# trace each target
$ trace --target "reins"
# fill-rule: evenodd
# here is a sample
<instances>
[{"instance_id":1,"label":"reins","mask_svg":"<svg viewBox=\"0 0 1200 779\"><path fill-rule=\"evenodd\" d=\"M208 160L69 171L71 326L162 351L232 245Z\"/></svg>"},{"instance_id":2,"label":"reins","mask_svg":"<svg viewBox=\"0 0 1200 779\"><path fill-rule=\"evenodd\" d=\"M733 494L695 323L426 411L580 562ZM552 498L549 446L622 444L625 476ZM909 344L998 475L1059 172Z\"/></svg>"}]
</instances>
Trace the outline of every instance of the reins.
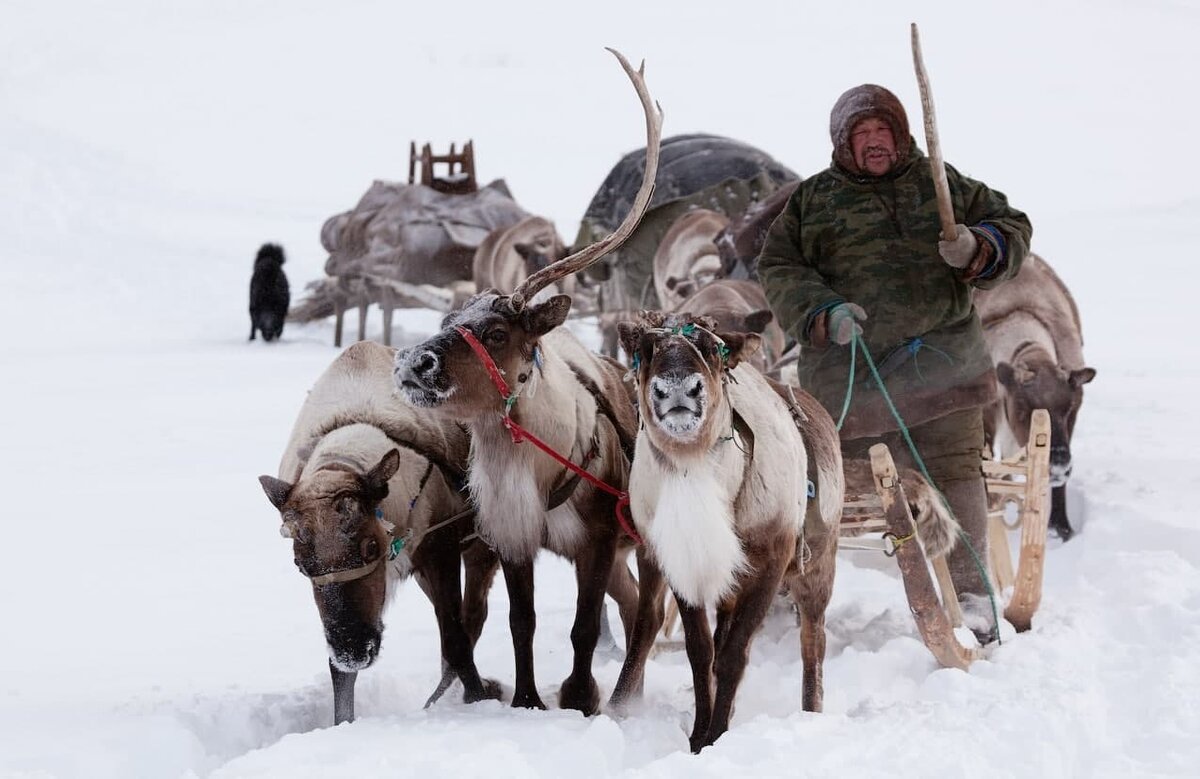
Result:
<instances>
[{"instance_id":1,"label":"reins","mask_svg":"<svg viewBox=\"0 0 1200 779\"><path fill-rule=\"evenodd\" d=\"M883 379L861 334L856 332L850 343L851 358L847 391L840 419L837 424L837 430L841 430L850 405L854 387L855 365L855 352L860 350L876 384L892 415L899 426L899 430L921 473L936 492L943 505L953 517L954 513L948 501L929 473L913 441L908 428L885 387ZM999 614L996 601L996 596L985 568L978 554L964 530L959 527L959 540L964 543L972 558L987 592L997 628L997 641L1002 644L999 638Z\"/></svg>"},{"instance_id":2,"label":"reins","mask_svg":"<svg viewBox=\"0 0 1200 779\"><path fill-rule=\"evenodd\" d=\"M511 413L521 389L511 390L493 359L481 342L464 326L455 326L456 330L480 360L505 404L502 425L509 433L514 444L528 441L560 464L602 491L618 499L614 512L621 529L638 545L644 541L623 515L622 506L628 507L630 502L628 492L615 488L574 463L516 422Z\"/></svg>"}]
</instances>

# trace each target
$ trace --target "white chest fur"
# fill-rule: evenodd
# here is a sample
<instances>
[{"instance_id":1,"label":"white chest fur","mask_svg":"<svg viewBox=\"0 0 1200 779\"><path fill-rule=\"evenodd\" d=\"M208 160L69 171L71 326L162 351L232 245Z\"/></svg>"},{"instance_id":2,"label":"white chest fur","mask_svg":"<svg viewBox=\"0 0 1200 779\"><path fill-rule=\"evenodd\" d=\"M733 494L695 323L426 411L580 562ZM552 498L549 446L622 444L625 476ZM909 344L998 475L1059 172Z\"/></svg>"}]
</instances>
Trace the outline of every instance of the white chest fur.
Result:
<instances>
[{"instance_id":1,"label":"white chest fur","mask_svg":"<svg viewBox=\"0 0 1200 779\"><path fill-rule=\"evenodd\" d=\"M746 560L742 544L735 531L730 489L710 462L703 460L684 470L667 470L654 467L635 468L631 474L630 489L635 521L644 534L672 590L690 604L694 606L715 604L734 589L738 576L745 568ZM643 463L655 457L640 440L637 456Z\"/></svg>"}]
</instances>

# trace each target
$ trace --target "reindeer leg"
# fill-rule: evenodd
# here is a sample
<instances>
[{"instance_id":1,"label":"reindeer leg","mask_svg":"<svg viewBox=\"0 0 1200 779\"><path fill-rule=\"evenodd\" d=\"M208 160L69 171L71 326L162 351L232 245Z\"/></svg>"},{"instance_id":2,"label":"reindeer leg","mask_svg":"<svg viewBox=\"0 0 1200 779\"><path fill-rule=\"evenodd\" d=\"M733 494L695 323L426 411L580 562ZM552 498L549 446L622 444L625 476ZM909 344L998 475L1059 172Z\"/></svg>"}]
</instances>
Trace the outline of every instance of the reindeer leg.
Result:
<instances>
[{"instance_id":1,"label":"reindeer leg","mask_svg":"<svg viewBox=\"0 0 1200 779\"><path fill-rule=\"evenodd\" d=\"M502 560L501 564L510 601L509 620L514 650L516 677L512 707L547 709L538 693L534 674L533 639L536 626L536 616L534 608L534 589L533 560L515 563Z\"/></svg>"},{"instance_id":2,"label":"reindeer leg","mask_svg":"<svg viewBox=\"0 0 1200 779\"><path fill-rule=\"evenodd\" d=\"M692 670L696 709L693 730L688 740L692 753L698 753L707 743L706 738L711 725L713 710L713 678L712 673L714 653L713 637L709 625L705 606L692 607L676 594L676 599L685 635L685 648Z\"/></svg>"},{"instance_id":3,"label":"reindeer leg","mask_svg":"<svg viewBox=\"0 0 1200 779\"><path fill-rule=\"evenodd\" d=\"M499 566L499 558L483 541L475 541L466 547L462 554L466 575L463 605L463 623L472 647L476 646L488 614L487 596L493 583L496 572ZM498 700L502 694L499 682L493 679L483 678L485 698Z\"/></svg>"},{"instance_id":4,"label":"reindeer leg","mask_svg":"<svg viewBox=\"0 0 1200 779\"><path fill-rule=\"evenodd\" d=\"M639 587L627 564L629 548L617 551L607 585L607 593L616 601L626 637L625 648L627 652L638 613L639 603Z\"/></svg>"},{"instance_id":5,"label":"reindeer leg","mask_svg":"<svg viewBox=\"0 0 1200 779\"><path fill-rule=\"evenodd\" d=\"M460 562L457 544L450 535L429 539L420 550L421 564L426 592L433 603L440 633L441 653L445 663L462 682L464 687L464 701L469 703L484 699L487 695L473 659L473 643L463 625Z\"/></svg>"},{"instance_id":6,"label":"reindeer leg","mask_svg":"<svg viewBox=\"0 0 1200 779\"><path fill-rule=\"evenodd\" d=\"M597 712L600 698L599 690L591 670L595 649L600 632L601 613L604 603L604 590L613 566L616 543L615 533L610 532L599 538L593 537L582 553L576 556L575 562L577 585L576 615L571 634L574 656L572 672L562 683L559 695L559 703L562 708L578 709L587 717Z\"/></svg>"},{"instance_id":7,"label":"reindeer leg","mask_svg":"<svg viewBox=\"0 0 1200 779\"><path fill-rule=\"evenodd\" d=\"M751 639L762 623L779 588L789 555L787 549L795 547L795 536L789 533L781 536L773 546L748 551L749 569L758 573L744 579L728 621L728 627L715 658L716 693L711 721L706 735L700 744L700 748L712 744L727 731L737 690L744 674Z\"/></svg>"},{"instance_id":8,"label":"reindeer leg","mask_svg":"<svg viewBox=\"0 0 1200 779\"><path fill-rule=\"evenodd\" d=\"M344 722L353 722L355 718L354 711L354 690L357 672L345 672L337 669L330 660L329 665L334 695L334 724L338 725Z\"/></svg>"},{"instance_id":9,"label":"reindeer leg","mask_svg":"<svg viewBox=\"0 0 1200 779\"><path fill-rule=\"evenodd\" d=\"M803 711L820 712L823 708L823 663L826 647L825 614L831 596L836 562L836 546L831 539L826 541L824 551L809 561L803 574L795 575L789 589L800 613L800 638L803 669L802 706Z\"/></svg>"},{"instance_id":10,"label":"reindeer leg","mask_svg":"<svg viewBox=\"0 0 1200 779\"><path fill-rule=\"evenodd\" d=\"M1049 528L1064 541L1068 541L1075 534L1067 516L1066 485L1051 487L1051 508L1049 520Z\"/></svg>"},{"instance_id":11,"label":"reindeer leg","mask_svg":"<svg viewBox=\"0 0 1200 779\"><path fill-rule=\"evenodd\" d=\"M627 654L609 703L611 707L619 710L629 701L641 697L646 663L663 620L663 604L664 580L661 572L650 558L645 546L637 548L638 578L638 611L632 627L626 626L627 642Z\"/></svg>"}]
</instances>

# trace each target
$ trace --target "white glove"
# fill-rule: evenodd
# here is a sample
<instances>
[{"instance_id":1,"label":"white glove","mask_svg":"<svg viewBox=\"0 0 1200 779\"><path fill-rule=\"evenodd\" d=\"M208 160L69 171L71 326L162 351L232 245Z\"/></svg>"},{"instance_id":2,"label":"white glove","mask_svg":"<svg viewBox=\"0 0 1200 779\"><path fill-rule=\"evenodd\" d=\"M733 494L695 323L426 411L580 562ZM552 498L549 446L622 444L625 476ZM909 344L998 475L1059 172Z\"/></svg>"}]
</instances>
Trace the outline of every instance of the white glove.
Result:
<instances>
[{"instance_id":1,"label":"white glove","mask_svg":"<svg viewBox=\"0 0 1200 779\"><path fill-rule=\"evenodd\" d=\"M956 237L953 241L939 240L938 245L939 253L946 263L953 267L960 269L967 267L975 257L978 251L978 241L973 232L963 224L955 225Z\"/></svg>"},{"instance_id":2,"label":"white glove","mask_svg":"<svg viewBox=\"0 0 1200 779\"><path fill-rule=\"evenodd\" d=\"M838 305L830 309L827 315L827 326L829 340L838 345L847 345L856 334L861 334L863 330L859 322L867 320L867 315L863 308L856 304L847 302Z\"/></svg>"}]
</instances>

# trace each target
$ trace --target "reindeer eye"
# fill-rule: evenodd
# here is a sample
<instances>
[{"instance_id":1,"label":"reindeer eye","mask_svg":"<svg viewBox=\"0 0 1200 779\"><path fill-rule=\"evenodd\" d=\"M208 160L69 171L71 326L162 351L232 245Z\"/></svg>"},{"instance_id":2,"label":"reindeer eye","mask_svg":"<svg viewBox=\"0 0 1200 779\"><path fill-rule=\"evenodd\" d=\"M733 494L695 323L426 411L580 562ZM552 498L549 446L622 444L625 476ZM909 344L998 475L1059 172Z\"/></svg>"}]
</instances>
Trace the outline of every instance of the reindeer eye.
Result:
<instances>
[{"instance_id":1,"label":"reindeer eye","mask_svg":"<svg viewBox=\"0 0 1200 779\"><path fill-rule=\"evenodd\" d=\"M379 549L376 539L371 536L363 540L360 549L361 555L364 562L369 562L378 557Z\"/></svg>"},{"instance_id":2,"label":"reindeer eye","mask_svg":"<svg viewBox=\"0 0 1200 779\"><path fill-rule=\"evenodd\" d=\"M496 327L485 332L484 339L489 344L498 346L503 344L507 341L508 335L507 331L503 328Z\"/></svg>"}]
</instances>

